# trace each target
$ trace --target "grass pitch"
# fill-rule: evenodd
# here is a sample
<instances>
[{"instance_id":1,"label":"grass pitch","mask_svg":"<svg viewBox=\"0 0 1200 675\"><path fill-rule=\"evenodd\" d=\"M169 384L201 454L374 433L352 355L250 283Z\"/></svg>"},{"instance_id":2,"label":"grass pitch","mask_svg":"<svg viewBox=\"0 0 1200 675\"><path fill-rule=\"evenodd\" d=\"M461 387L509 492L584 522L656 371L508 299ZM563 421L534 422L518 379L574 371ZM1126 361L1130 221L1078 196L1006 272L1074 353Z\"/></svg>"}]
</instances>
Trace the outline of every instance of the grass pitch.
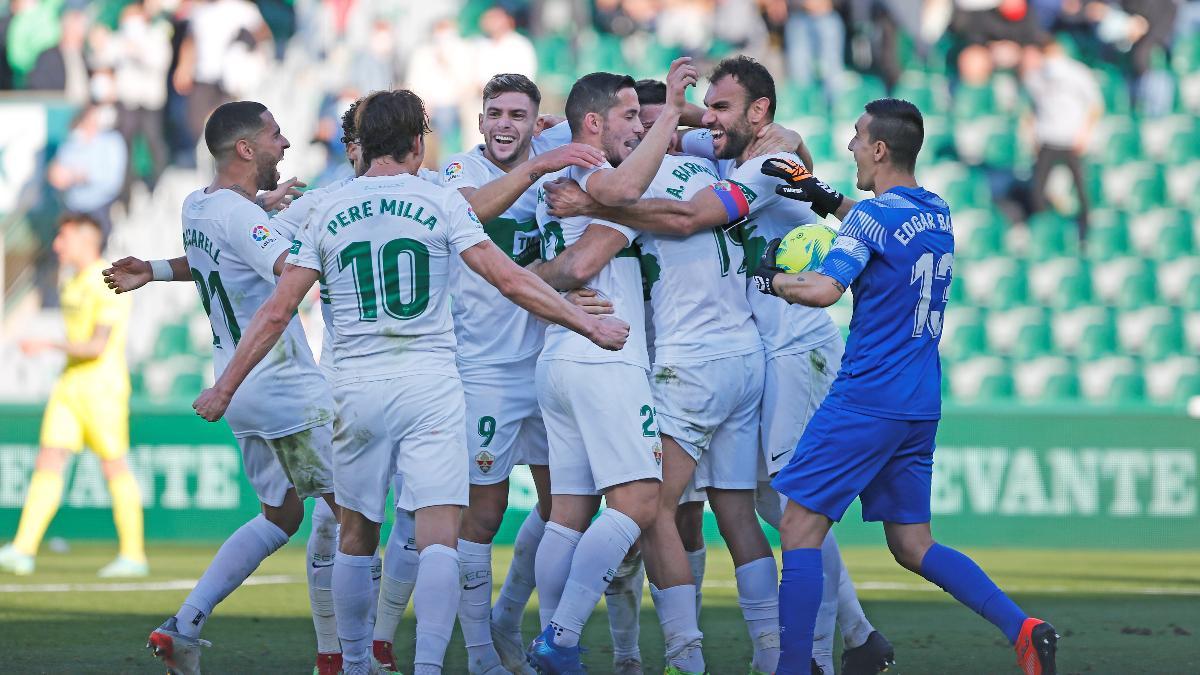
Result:
<instances>
[{"instance_id":1,"label":"grass pitch","mask_svg":"<svg viewBox=\"0 0 1200 675\"><path fill-rule=\"evenodd\" d=\"M1059 659L1060 673L1200 673L1200 552L1112 552L977 550L970 552L1029 613L1051 620L1063 635ZM94 572L115 554L112 544L75 543L68 554L43 553L32 577L0 576L0 673L151 673L163 670L143 647L147 634L175 610L215 552L215 543L151 546L152 578L114 584L97 579ZM898 662L893 673L1016 673L1012 651L995 629L931 585L898 567L884 549L856 548L843 551L870 620L895 644ZM310 673L316 648L304 583L304 546L298 539L264 562L248 586L239 589L216 610L203 635L214 643L202 661L206 673ZM751 651L737 604L732 566L725 550L713 547L709 552L701 622L710 672L717 675L745 673ZM600 607L585 630L586 663L595 674L607 672L612 659L604 607ZM643 606L641 646L648 673L662 671L662 637L647 593ZM410 607L396 639L397 658L408 673L412 658L414 621ZM465 653L457 630L446 659L446 673L465 673ZM495 570L499 581L507 568L510 549L497 546ZM524 625L526 640L537 632L536 607L530 606Z\"/></svg>"}]
</instances>

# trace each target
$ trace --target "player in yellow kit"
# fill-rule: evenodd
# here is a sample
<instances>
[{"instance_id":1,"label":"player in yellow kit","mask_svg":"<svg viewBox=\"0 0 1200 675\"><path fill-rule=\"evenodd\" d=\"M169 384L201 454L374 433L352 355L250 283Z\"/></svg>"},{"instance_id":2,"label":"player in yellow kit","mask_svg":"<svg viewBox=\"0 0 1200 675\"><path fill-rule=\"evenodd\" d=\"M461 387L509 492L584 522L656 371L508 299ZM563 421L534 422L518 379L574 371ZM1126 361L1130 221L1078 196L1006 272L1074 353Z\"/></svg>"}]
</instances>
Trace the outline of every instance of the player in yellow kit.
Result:
<instances>
[{"instance_id":1,"label":"player in yellow kit","mask_svg":"<svg viewBox=\"0 0 1200 675\"><path fill-rule=\"evenodd\" d=\"M66 354L66 365L49 398L43 419L39 452L14 542L0 549L0 570L22 575L33 573L36 550L62 499L64 470L70 453L89 447L100 458L102 471L108 483L119 542L119 557L99 571L100 577L137 577L149 574L143 539L143 517L139 487L127 464L130 387L125 352L129 299L109 292L100 273L107 265L101 257L102 231L90 215L65 215L61 220L52 246L63 268L73 270L75 275L60 288L61 305L66 331L66 341L26 340L20 345L27 356L54 349Z\"/></svg>"}]
</instances>

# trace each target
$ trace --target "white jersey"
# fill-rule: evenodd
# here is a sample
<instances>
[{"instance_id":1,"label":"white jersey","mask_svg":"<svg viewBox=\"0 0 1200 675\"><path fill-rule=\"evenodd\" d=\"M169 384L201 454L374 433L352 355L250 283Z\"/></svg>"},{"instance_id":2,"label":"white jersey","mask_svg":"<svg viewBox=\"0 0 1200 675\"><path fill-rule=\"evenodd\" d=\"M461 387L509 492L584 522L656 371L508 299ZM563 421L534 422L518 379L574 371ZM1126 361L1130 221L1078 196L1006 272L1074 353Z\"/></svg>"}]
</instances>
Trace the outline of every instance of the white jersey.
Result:
<instances>
[{"instance_id":1,"label":"white jersey","mask_svg":"<svg viewBox=\"0 0 1200 675\"><path fill-rule=\"evenodd\" d=\"M541 349L545 324L506 298L493 286L459 260L452 264L451 281L455 330L459 343L458 357L463 363L480 364L514 363L536 354ZM536 185L526 191L500 216L484 224L485 231L491 240L518 265L527 266L539 258L540 241L535 214L537 201ZM450 189L478 188L505 175L504 171L484 156L482 146L476 146L472 151L451 156L442 173L442 184Z\"/></svg>"},{"instance_id":2,"label":"white jersey","mask_svg":"<svg viewBox=\"0 0 1200 675\"><path fill-rule=\"evenodd\" d=\"M182 211L183 243L191 272L213 329L214 372L219 378L232 357L243 330L275 289L274 264L290 245L289 239L272 230L268 215L255 204L229 189L222 189L208 195L201 189L190 194L184 201ZM274 439L328 423L333 417L331 392L315 363L298 318L294 316L271 351L249 374L232 399L225 418L236 437L257 436Z\"/></svg>"},{"instance_id":3,"label":"white jersey","mask_svg":"<svg viewBox=\"0 0 1200 675\"><path fill-rule=\"evenodd\" d=\"M335 334L334 355L338 383L384 379L419 373L458 376L454 357L455 341L449 307L448 274L452 257L488 238L466 201L455 191L438 187L409 173L390 176L360 177L322 199L319 209L294 242L287 263L319 271L326 281Z\"/></svg>"},{"instance_id":4,"label":"white jersey","mask_svg":"<svg viewBox=\"0 0 1200 675\"><path fill-rule=\"evenodd\" d=\"M618 351L604 350L582 336L560 326L551 325L546 328L545 344L539 360L562 360L586 363L624 363L649 370L646 341L643 285L637 246L633 244L639 233L631 228L607 221L581 216L559 219L548 215L543 189L538 189L537 220L542 237L542 258L550 261L566 247L577 241L591 224L609 227L621 233L628 244L592 278L583 285L613 303L614 315L630 324L630 333L624 348ZM588 176L597 169L585 170L573 166L546 177L548 181L563 177L576 180L585 191ZM612 168L606 163L602 168Z\"/></svg>"},{"instance_id":5,"label":"white jersey","mask_svg":"<svg viewBox=\"0 0 1200 675\"><path fill-rule=\"evenodd\" d=\"M567 144L571 142L572 136L568 123L564 121L554 126L546 129L539 134L533 137L531 141L531 155L537 155Z\"/></svg>"},{"instance_id":6,"label":"white jersey","mask_svg":"<svg viewBox=\"0 0 1200 675\"><path fill-rule=\"evenodd\" d=\"M799 161L798 157L790 152L752 158L734 169L728 179L742 187L750 206L749 217L740 227L745 251L748 271L752 272L769 241L784 237L798 225L821 222L807 203L783 197L774 192L779 180L761 173L760 168L767 158L778 157ZM769 359L777 355L807 351L839 335L838 329L824 309L786 303L779 298L764 294L748 283L746 292Z\"/></svg>"},{"instance_id":7,"label":"white jersey","mask_svg":"<svg viewBox=\"0 0 1200 675\"><path fill-rule=\"evenodd\" d=\"M655 363L683 363L751 353L762 349L762 342L753 320L745 291L744 260L740 240L727 235L725 227L717 227L684 237L644 233L640 238L643 268L649 288L653 314ZM718 182L716 167L707 159L685 156L667 156L644 197L687 201L702 190Z\"/></svg>"}]
</instances>

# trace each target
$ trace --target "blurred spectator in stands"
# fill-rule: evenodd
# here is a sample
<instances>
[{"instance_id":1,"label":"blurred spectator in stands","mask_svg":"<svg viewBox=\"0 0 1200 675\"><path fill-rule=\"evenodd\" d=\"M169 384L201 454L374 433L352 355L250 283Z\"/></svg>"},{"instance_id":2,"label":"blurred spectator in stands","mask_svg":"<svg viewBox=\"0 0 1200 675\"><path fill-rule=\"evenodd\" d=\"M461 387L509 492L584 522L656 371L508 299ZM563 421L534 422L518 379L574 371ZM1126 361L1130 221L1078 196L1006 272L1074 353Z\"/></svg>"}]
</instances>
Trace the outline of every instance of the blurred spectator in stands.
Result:
<instances>
[{"instance_id":1,"label":"blurred spectator in stands","mask_svg":"<svg viewBox=\"0 0 1200 675\"><path fill-rule=\"evenodd\" d=\"M1042 38L1042 32L1038 27L1034 14L1030 12L1027 0L955 0L955 11L950 28L967 44L986 44L998 42L1011 42L1021 45L1031 45L1038 44Z\"/></svg>"},{"instance_id":2,"label":"blurred spectator in stands","mask_svg":"<svg viewBox=\"0 0 1200 675\"><path fill-rule=\"evenodd\" d=\"M58 44L61 36L59 16L62 2L54 0L12 0L9 6L11 13L11 19L8 23L6 37L6 48L8 64L13 73L15 88L28 88L27 78L40 54ZM77 3L73 3L72 9L81 9Z\"/></svg>"},{"instance_id":3,"label":"blurred spectator in stands","mask_svg":"<svg viewBox=\"0 0 1200 675\"><path fill-rule=\"evenodd\" d=\"M769 37L766 24L755 0L716 0L715 13L713 17L714 38L728 44L732 50L744 53L760 60L765 59L767 45Z\"/></svg>"},{"instance_id":4,"label":"blurred spectator in stands","mask_svg":"<svg viewBox=\"0 0 1200 675\"><path fill-rule=\"evenodd\" d=\"M116 56L115 67L115 83L118 106L118 129L125 139L131 155L136 139L141 138L145 143L151 157L151 173L146 178L147 188L153 189L168 160L168 152L163 125L163 114L167 93L167 73L171 58L171 25L155 11L156 0L148 2L133 2L122 10L117 30L113 38ZM128 180L133 178L133 163L129 162Z\"/></svg>"},{"instance_id":5,"label":"blurred spectator in stands","mask_svg":"<svg viewBox=\"0 0 1200 675\"><path fill-rule=\"evenodd\" d=\"M1176 0L1122 0L1118 2L1088 2L1083 9L1084 16L1094 24L1098 38L1118 51L1129 53L1130 70L1132 77L1129 82L1131 102L1136 106L1142 105L1147 113L1153 116L1169 112L1173 91L1173 82L1157 76L1151 71L1153 57L1156 52L1164 54L1172 42L1179 7Z\"/></svg>"},{"instance_id":6,"label":"blurred spectator in stands","mask_svg":"<svg viewBox=\"0 0 1200 675\"><path fill-rule=\"evenodd\" d=\"M423 41L414 52L409 62L405 79L406 86L422 98L430 115L432 127L441 140L460 136L459 125L460 109L465 118L469 112L478 113L479 105L474 96L476 75L473 63L463 56L470 53L470 45L461 37L456 19L446 18L434 23L431 40Z\"/></svg>"},{"instance_id":7,"label":"blurred spectator in stands","mask_svg":"<svg viewBox=\"0 0 1200 675\"><path fill-rule=\"evenodd\" d=\"M349 75L353 85L364 92L392 89L396 83L398 66L396 32L391 22L385 19L380 18L373 21L365 44L360 45L354 54ZM464 54L460 53L457 58L463 58Z\"/></svg>"},{"instance_id":8,"label":"blurred spectator in stands","mask_svg":"<svg viewBox=\"0 0 1200 675\"><path fill-rule=\"evenodd\" d=\"M1082 159L1091 141L1095 125L1103 113L1103 101L1097 80L1086 65L1069 57L1053 38L1048 38L1041 47L1026 47L1022 67L1022 79L1033 106L1036 153L1030 196L1033 213L1047 209L1046 187L1051 168L1064 164L1071 173L1079 205L1077 220L1081 245L1087 234L1089 203Z\"/></svg>"},{"instance_id":9,"label":"blurred spectator in stands","mask_svg":"<svg viewBox=\"0 0 1200 675\"><path fill-rule=\"evenodd\" d=\"M269 40L270 33L257 7L247 0L205 0L194 4L190 13L187 32L180 47L178 62L173 74L173 84L178 93L186 98L187 122L192 139L199 139L206 118L216 107L230 100L229 78L239 75L238 70L251 65L247 59L237 57L246 54L246 43L255 44Z\"/></svg>"},{"instance_id":10,"label":"blurred spectator in stands","mask_svg":"<svg viewBox=\"0 0 1200 675\"><path fill-rule=\"evenodd\" d=\"M120 194L126 172L128 156L124 140L114 128L116 111L109 106L89 105L81 110L73 121L68 139L60 146L48 169L48 181L59 193L60 200L66 210L90 215L100 224L106 238L112 229L111 206Z\"/></svg>"},{"instance_id":11,"label":"blurred spectator in stands","mask_svg":"<svg viewBox=\"0 0 1200 675\"><path fill-rule=\"evenodd\" d=\"M352 87L345 87L336 94L327 94L321 102L316 129L314 133L313 142L324 147L327 154L325 167L314 185L323 186L330 185L344 178L353 177L353 168L347 163L345 153L346 143L343 139L342 116L361 95L359 91Z\"/></svg>"},{"instance_id":12,"label":"blurred spectator in stands","mask_svg":"<svg viewBox=\"0 0 1200 675\"><path fill-rule=\"evenodd\" d=\"M479 93L490 78L497 73L515 73L524 75L536 81L537 61L536 53L530 40L516 31L514 18L501 7L491 7L483 13L480 19L480 25L483 35L475 41L474 61L477 65L475 80L476 88Z\"/></svg>"},{"instance_id":13,"label":"blurred spectator in stands","mask_svg":"<svg viewBox=\"0 0 1200 675\"><path fill-rule=\"evenodd\" d=\"M88 101L89 74L84 54L84 48L88 25L86 15L80 10L66 10L60 19L61 33L61 42L40 53L26 79L26 89L61 91L69 102L80 105Z\"/></svg>"},{"instance_id":14,"label":"blurred spectator in stands","mask_svg":"<svg viewBox=\"0 0 1200 675\"><path fill-rule=\"evenodd\" d=\"M838 93L844 70L845 24L836 9L841 0L788 0L789 13L785 27L785 44L789 73L793 81L801 87L811 86L816 78L820 80L827 108L832 108Z\"/></svg>"},{"instance_id":15,"label":"blurred spectator in stands","mask_svg":"<svg viewBox=\"0 0 1200 675\"><path fill-rule=\"evenodd\" d=\"M711 45L713 34L713 4L711 0L662 0L656 26L657 40L664 46L675 47L684 54L696 57L702 56Z\"/></svg>"},{"instance_id":16,"label":"blurred spectator in stands","mask_svg":"<svg viewBox=\"0 0 1200 675\"><path fill-rule=\"evenodd\" d=\"M169 22L171 29L171 61L167 73L167 94L165 110L165 128L167 141L170 151L170 164L183 167L194 167L196 162L195 148L198 140L193 136L187 121L187 98L175 88L175 74L179 67L182 54L182 47L189 32L188 28L192 5L191 0L181 0L171 13L164 15L165 20Z\"/></svg>"}]
</instances>

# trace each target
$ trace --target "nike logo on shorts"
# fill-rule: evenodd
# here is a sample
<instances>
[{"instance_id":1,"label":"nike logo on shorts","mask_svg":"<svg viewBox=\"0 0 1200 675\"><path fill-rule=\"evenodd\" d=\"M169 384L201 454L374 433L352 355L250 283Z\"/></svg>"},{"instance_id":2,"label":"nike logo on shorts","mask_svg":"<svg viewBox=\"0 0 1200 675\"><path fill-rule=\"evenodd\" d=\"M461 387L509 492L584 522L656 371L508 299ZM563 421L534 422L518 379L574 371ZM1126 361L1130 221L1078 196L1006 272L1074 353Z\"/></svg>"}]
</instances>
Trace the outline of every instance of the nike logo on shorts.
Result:
<instances>
[{"instance_id":1,"label":"nike logo on shorts","mask_svg":"<svg viewBox=\"0 0 1200 675\"><path fill-rule=\"evenodd\" d=\"M329 567L333 566L334 563L332 561L324 564L319 564L316 562L312 562L311 564L314 569Z\"/></svg>"},{"instance_id":2,"label":"nike logo on shorts","mask_svg":"<svg viewBox=\"0 0 1200 675\"><path fill-rule=\"evenodd\" d=\"M482 582L475 585L470 586L466 585L462 586L463 590L473 590L482 587L487 582Z\"/></svg>"}]
</instances>

